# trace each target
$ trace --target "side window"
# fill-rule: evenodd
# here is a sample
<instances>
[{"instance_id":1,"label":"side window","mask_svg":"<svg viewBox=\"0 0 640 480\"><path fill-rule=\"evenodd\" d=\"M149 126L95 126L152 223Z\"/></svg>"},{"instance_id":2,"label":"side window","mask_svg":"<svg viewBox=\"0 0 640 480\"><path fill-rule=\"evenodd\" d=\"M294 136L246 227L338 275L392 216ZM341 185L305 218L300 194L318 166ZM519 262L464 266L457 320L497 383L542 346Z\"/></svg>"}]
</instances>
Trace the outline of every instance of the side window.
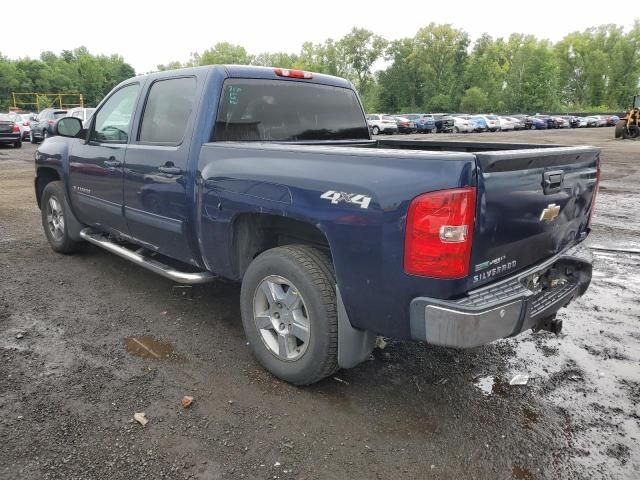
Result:
<instances>
[{"instance_id":1,"label":"side window","mask_svg":"<svg viewBox=\"0 0 640 480\"><path fill-rule=\"evenodd\" d=\"M148 96L141 125L139 142L171 145L177 145L182 142L193 107L196 88L196 79L191 77L156 81L151 87Z\"/></svg>"},{"instance_id":2,"label":"side window","mask_svg":"<svg viewBox=\"0 0 640 480\"><path fill-rule=\"evenodd\" d=\"M129 129L139 88L139 84L133 84L124 87L117 91L111 96L97 113L93 130L92 129L90 140L104 143L127 143Z\"/></svg>"}]
</instances>

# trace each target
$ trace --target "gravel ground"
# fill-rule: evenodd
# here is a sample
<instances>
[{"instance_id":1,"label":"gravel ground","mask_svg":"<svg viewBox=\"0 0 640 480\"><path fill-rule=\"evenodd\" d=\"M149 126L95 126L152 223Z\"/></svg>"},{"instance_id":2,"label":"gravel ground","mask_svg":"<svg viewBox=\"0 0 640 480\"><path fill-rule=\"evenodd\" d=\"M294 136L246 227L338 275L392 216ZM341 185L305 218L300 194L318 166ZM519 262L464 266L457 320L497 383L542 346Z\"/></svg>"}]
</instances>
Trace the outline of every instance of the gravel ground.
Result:
<instances>
[{"instance_id":1,"label":"gravel ground","mask_svg":"<svg viewBox=\"0 0 640 480\"><path fill-rule=\"evenodd\" d=\"M76 256L59 256L50 250L43 235L32 188L34 147L26 143L20 151L0 146L0 440L0 478L41 479L228 479L357 479L420 478L465 479L636 479L640 477L640 255L596 252L594 282L586 295L561 313L565 328L561 336L529 333L473 350L457 351L420 344L391 341L363 364L308 388L296 388L276 380L253 361L243 335L238 309L239 285L223 281L193 288L191 298L175 293L172 283L93 247ZM613 129L596 129L418 137L424 139L471 139L597 145L603 147L603 179L591 245L640 248L638 232L640 142L613 140ZM508 382L517 373L531 375L527 386L510 386ZM149 422L145 427L131 420L135 412L145 412ZM180 405L184 394L195 398L190 409Z\"/></svg>"}]
</instances>

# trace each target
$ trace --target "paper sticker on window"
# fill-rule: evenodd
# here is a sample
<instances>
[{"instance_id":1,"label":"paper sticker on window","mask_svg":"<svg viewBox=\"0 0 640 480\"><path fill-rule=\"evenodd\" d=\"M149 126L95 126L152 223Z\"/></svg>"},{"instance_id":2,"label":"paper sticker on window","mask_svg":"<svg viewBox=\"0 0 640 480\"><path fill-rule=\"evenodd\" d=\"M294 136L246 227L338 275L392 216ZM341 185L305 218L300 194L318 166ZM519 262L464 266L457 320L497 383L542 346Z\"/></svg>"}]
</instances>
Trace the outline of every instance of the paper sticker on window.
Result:
<instances>
[{"instance_id":1,"label":"paper sticker on window","mask_svg":"<svg viewBox=\"0 0 640 480\"><path fill-rule=\"evenodd\" d=\"M229 86L229 104L235 105L238 104L239 96L240 93L242 89L238 87L233 86Z\"/></svg>"}]
</instances>

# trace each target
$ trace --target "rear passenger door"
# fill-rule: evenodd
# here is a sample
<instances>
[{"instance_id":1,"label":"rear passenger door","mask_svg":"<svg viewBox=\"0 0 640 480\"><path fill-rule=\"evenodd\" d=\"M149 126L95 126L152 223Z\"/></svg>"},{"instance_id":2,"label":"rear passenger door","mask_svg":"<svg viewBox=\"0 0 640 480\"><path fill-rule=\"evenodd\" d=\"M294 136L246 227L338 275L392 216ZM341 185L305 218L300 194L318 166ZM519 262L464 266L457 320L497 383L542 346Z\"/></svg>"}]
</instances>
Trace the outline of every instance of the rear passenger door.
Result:
<instances>
[{"instance_id":1,"label":"rear passenger door","mask_svg":"<svg viewBox=\"0 0 640 480\"><path fill-rule=\"evenodd\" d=\"M197 88L196 77L174 77L154 81L149 87L138 129L136 141L129 145L125 159L124 182L124 209L130 234L162 254L187 262L192 261L186 225L188 220L187 185L187 171L193 119L195 112L195 99Z\"/></svg>"}]
</instances>

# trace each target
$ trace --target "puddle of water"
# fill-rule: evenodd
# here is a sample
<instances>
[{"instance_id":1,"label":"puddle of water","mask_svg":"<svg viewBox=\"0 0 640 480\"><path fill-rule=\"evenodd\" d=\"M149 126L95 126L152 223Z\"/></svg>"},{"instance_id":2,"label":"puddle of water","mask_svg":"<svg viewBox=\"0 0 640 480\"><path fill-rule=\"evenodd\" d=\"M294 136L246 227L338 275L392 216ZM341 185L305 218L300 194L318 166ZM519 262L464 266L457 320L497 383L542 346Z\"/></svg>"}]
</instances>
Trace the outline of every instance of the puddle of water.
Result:
<instances>
[{"instance_id":1,"label":"puddle of water","mask_svg":"<svg viewBox=\"0 0 640 480\"><path fill-rule=\"evenodd\" d=\"M157 360L161 360L171 358L171 357L176 358L175 350L170 343L160 341L151 336L145 335L146 336L129 337L125 339L126 348L128 352L140 357Z\"/></svg>"},{"instance_id":2,"label":"puddle of water","mask_svg":"<svg viewBox=\"0 0 640 480\"><path fill-rule=\"evenodd\" d=\"M512 467L512 477L518 480L530 480L534 477L532 477L530 472L525 468L514 464Z\"/></svg>"}]
</instances>

